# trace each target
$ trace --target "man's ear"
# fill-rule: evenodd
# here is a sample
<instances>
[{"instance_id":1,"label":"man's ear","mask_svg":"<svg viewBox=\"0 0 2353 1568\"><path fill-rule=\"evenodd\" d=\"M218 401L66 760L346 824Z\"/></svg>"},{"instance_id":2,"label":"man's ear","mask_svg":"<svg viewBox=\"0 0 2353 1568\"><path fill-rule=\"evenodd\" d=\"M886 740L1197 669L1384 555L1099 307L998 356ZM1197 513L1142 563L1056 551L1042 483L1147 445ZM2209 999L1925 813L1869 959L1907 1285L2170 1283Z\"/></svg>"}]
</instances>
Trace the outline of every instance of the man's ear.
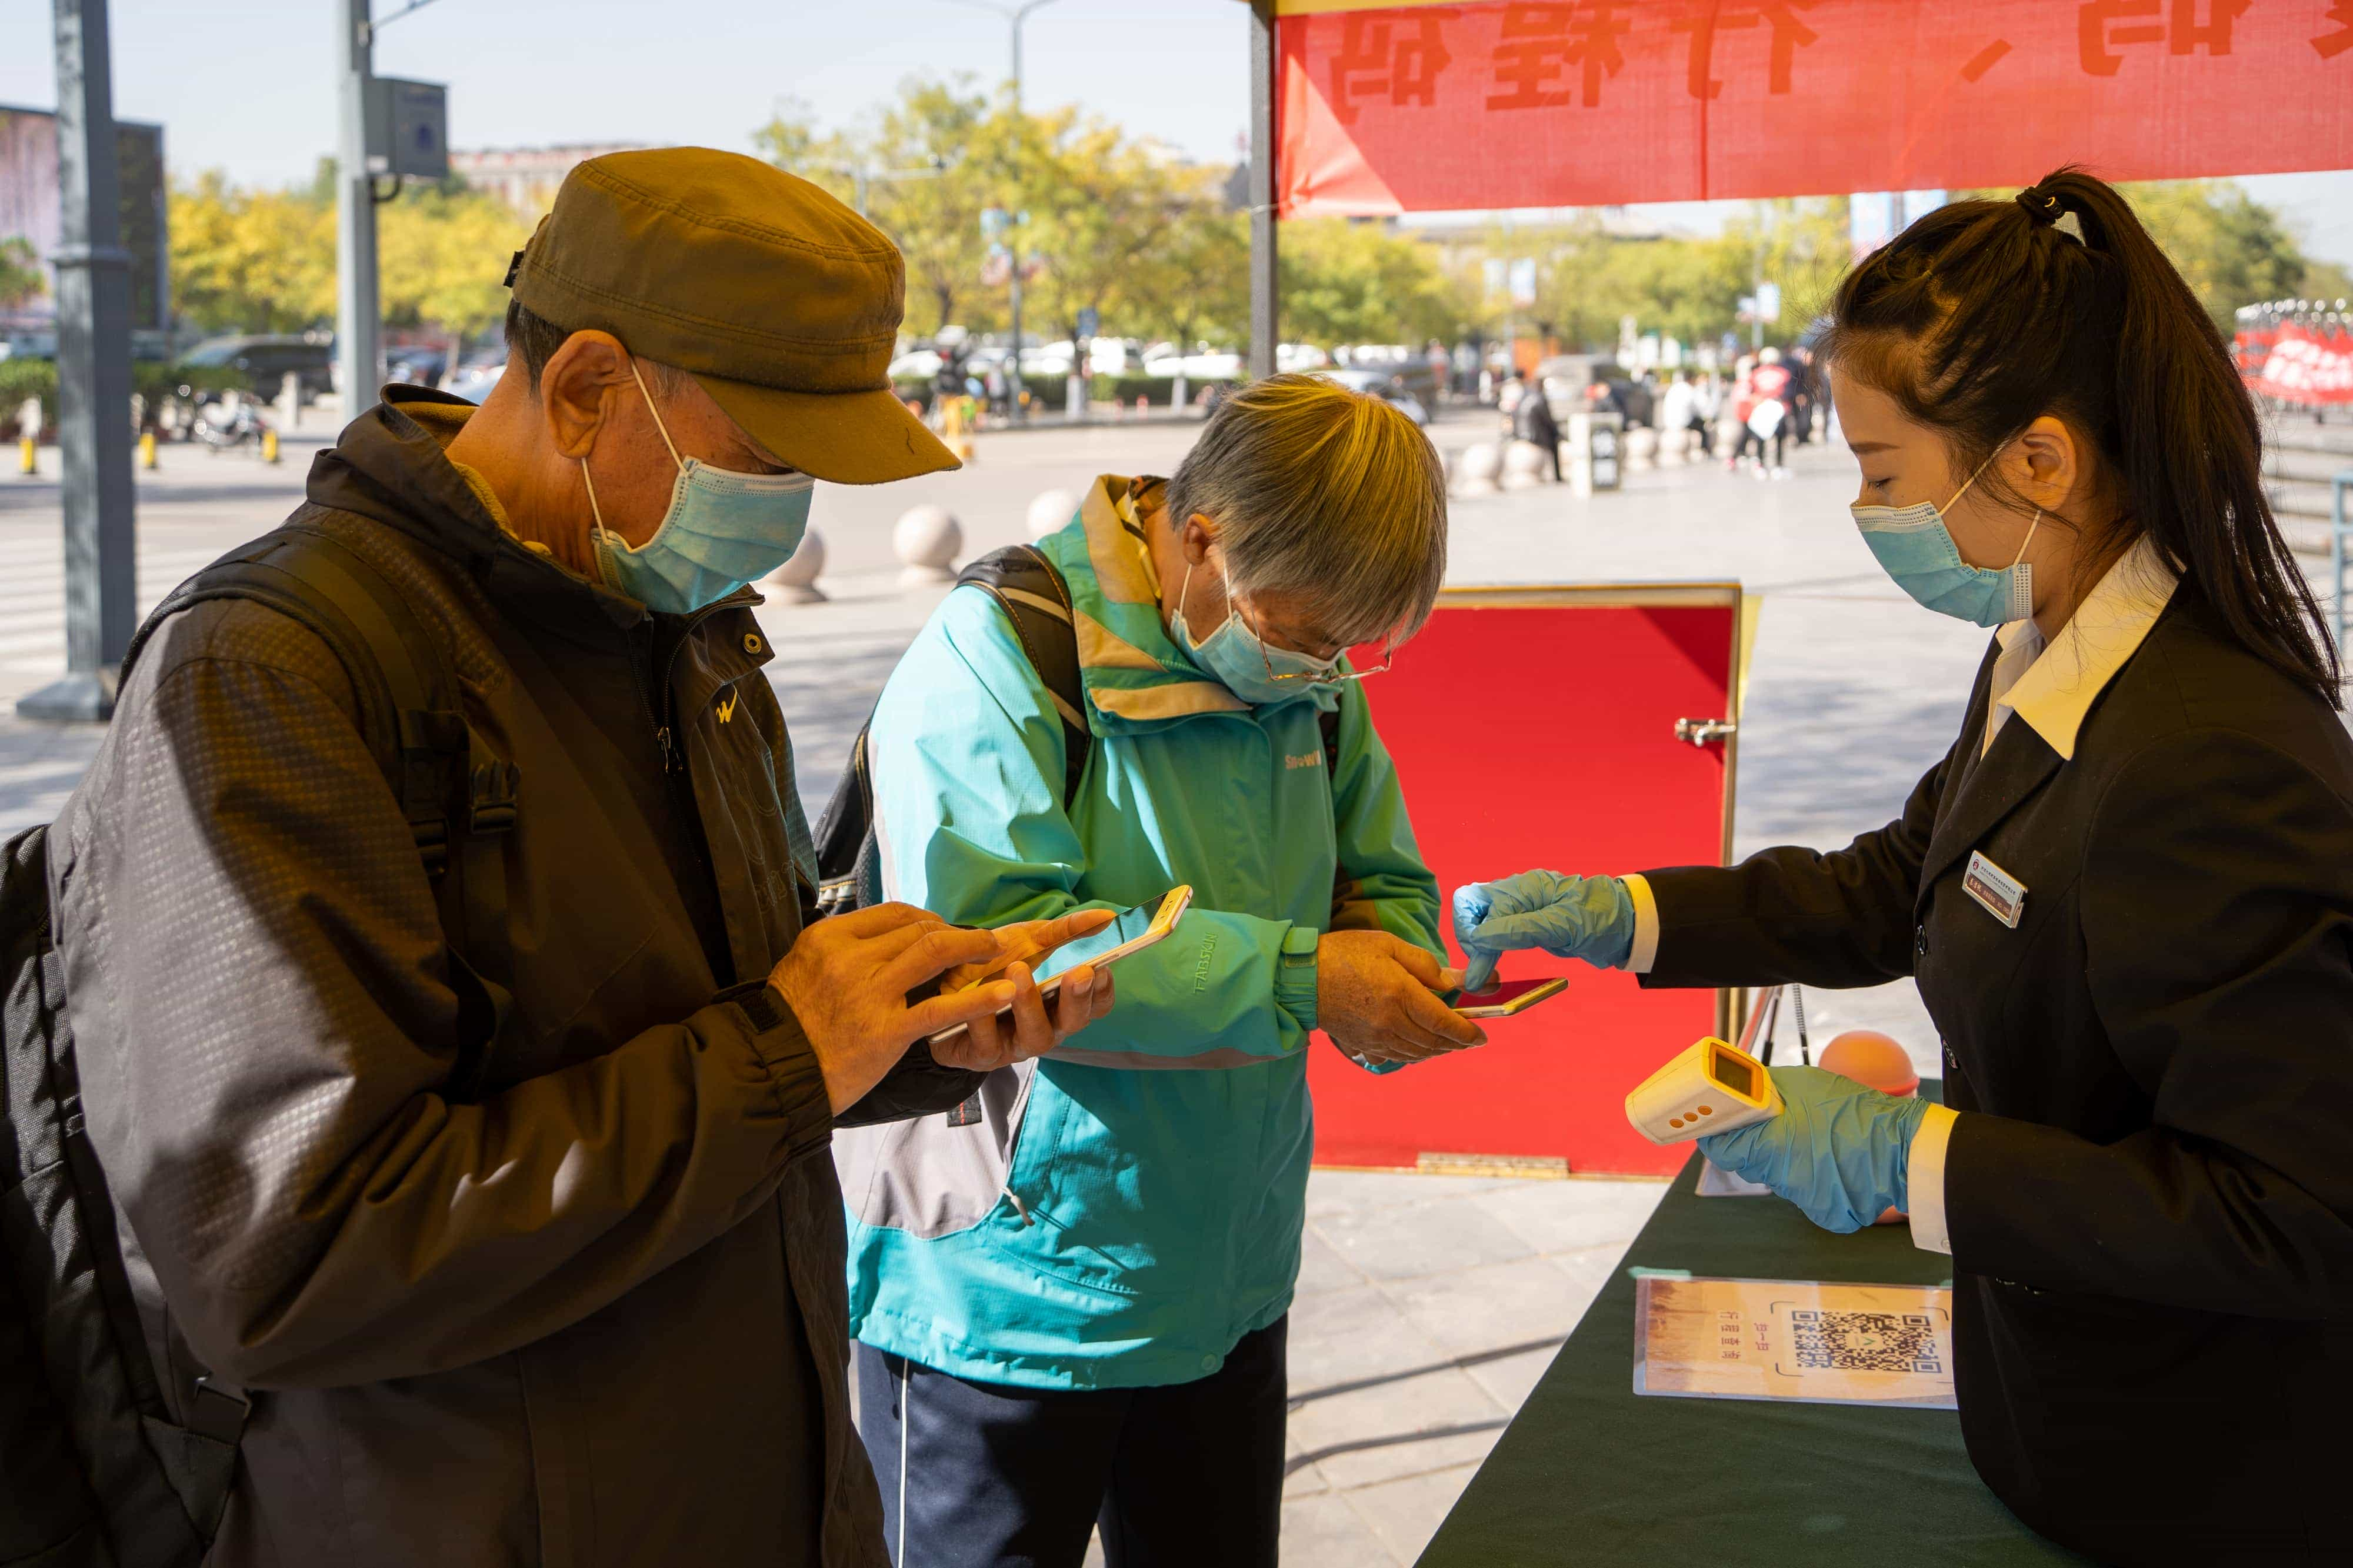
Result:
<instances>
[{"instance_id":1,"label":"man's ear","mask_svg":"<svg viewBox=\"0 0 2353 1568\"><path fill-rule=\"evenodd\" d=\"M2008 477L2017 492L2047 512L2061 512L2068 500L2080 493L2086 476L2079 434L2056 416L2047 415L2037 418L2013 443Z\"/></svg>"},{"instance_id":2,"label":"man's ear","mask_svg":"<svg viewBox=\"0 0 2353 1568\"><path fill-rule=\"evenodd\" d=\"M1216 543L1219 531L1217 523L1205 514L1194 512L1185 522L1180 531L1180 542L1185 558L1189 564L1199 565L1207 563L1209 547Z\"/></svg>"},{"instance_id":3,"label":"man's ear","mask_svg":"<svg viewBox=\"0 0 2353 1568\"><path fill-rule=\"evenodd\" d=\"M610 416L615 389L631 384L629 355L615 336L600 331L581 331L570 335L549 359L540 376L539 397L554 447L566 458L584 458L593 447L597 433Z\"/></svg>"}]
</instances>

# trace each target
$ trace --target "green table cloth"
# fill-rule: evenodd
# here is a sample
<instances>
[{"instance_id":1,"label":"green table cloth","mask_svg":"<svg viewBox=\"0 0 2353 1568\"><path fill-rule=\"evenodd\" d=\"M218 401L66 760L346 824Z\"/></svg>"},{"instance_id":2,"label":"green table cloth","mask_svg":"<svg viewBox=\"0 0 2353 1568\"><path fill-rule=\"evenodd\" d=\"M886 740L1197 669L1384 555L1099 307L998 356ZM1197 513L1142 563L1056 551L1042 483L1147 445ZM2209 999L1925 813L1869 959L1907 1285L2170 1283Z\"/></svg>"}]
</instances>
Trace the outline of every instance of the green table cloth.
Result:
<instances>
[{"instance_id":1,"label":"green table cloth","mask_svg":"<svg viewBox=\"0 0 2353 1568\"><path fill-rule=\"evenodd\" d=\"M1643 1396L1632 1393L1636 1268L1722 1277L1875 1283L1941 1283L1950 1279L1950 1258L1914 1247L1907 1226L1883 1226L1842 1237L1814 1227L1794 1206L1774 1198L1699 1198L1694 1190L1700 1162L1694 1154L1419 1561L1419 1568L1514 1568L1554 1564L1755 1568L1803 1563L1807 1568L2082 1563L2087 1560L2033 1535L1981 1484L1965 1454L1957 1415L1947 1410Z\"/></svg>"}]
</instances>

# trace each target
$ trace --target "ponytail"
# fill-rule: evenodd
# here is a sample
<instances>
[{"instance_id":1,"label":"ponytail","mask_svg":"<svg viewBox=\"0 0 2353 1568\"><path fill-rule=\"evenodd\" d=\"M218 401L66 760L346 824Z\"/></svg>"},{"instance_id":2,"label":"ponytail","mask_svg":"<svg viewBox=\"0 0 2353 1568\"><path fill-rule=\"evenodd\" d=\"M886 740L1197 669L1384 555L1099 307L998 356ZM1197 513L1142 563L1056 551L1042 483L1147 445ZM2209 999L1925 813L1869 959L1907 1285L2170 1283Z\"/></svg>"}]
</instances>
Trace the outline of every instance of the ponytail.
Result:
<instances>
[{"instance_id":1,"label":"ponytail","mask_svg":"<svg viewBox=\"0 0 2353 1568\"><path fill-rule=\"evenodd\" d=\"M1848 274L1836 292L1824 353L1894 399L1909 418L1943 433L1960 468L1979 466L2036 416L2055 414L2087 437L2116 479L2119 515L2087 526L2078 556L2084 571L2104 570L2146 536L2195 587L2244 648L2339 707L2339 659L2316 602L2280 534L2263 483L2259 416L2218 329L2118 191L2071 165L2009 200L1958 202L1925 216Z\"/></svg>"}]
</instances>

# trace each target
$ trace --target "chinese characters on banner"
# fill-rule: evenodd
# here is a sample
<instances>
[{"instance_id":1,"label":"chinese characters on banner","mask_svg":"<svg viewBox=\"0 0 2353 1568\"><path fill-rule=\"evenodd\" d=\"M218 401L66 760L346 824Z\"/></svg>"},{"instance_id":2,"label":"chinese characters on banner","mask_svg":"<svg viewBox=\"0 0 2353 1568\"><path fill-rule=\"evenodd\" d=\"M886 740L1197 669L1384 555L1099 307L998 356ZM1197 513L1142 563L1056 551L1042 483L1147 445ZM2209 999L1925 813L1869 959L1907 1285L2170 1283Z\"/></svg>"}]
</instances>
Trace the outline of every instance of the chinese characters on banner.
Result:
<instances>
[{"instance_id":1,"label":"chinese characters on banner","mask_svg":"<svg viewBox=\"0 0 2353 1568\"><path fill-rule=\"evenodd\" d=\"M1604 203L2029 183L2063 163L2081 162L2111 179L2138 179L2353 166L2353 0L1505 0L1366 5L1348 0L1278 0L1278 185L1285 215Z\"/></svg>"},{"instance_id":2,"label":"chinese characters on banner","mask_svg":"<svg viewBox=\"0 0 2353 1568\"><path fill-rule=\"evenodd\" d=\"M2260 333L2241 331L2235 347L2242 370L2248 374L2251 391L2298 405L2353 405L2353 331L2342 326L2289 322Z\"/></svg>"}]
</instances>

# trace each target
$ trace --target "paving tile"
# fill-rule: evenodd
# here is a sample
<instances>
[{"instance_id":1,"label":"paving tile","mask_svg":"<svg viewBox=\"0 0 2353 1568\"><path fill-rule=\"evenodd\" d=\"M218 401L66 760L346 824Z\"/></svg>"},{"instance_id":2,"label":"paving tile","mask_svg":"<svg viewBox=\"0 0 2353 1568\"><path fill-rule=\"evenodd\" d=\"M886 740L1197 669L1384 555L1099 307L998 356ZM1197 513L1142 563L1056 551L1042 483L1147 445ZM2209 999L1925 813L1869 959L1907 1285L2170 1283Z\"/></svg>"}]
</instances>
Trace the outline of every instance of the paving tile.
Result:
<instances>
[{"instance_id":1,"label":"paving tile","mask_svg":"<svg viewBox=\"0 0 2353 1568\"><path fill-rule=\"evenodd\" d=\"M1547 1346L1468 1365L1463 1371L1501 1407L1516 1415L1559 1352L1558 1346Z\"/></svg>"},{"instance_id":2,"label":"paving tile","mask_svg":"<svg viewBox=\"0 0 2353 1568\"><path fill-rule=\"evenodd\" d=\"M1292 1309L1288 1350L1289 1383L1293 1395L1342 1383L1390 1374L1403 1369L1445 1363L1449 1354L1407 1319L1396 1303L1374 1286L1366 1285L1303 1298Z\"/></svg>"},{"instance_id":3,"label":"paving tile","mask_svg":"<svg viewBox=\"0 0 2353 1568\"><path fill-rule=\"evenodd\" d=\"M1501 1222L1536 1252L1548 1253L1609 1246L1622 1251L1645 1223L1666 1189L1665 1182L1594 1178L1574 1178L1565 1181L1526 1183L1473 1196L1472 1206Z\"/></svg>"},{"instance_id":4,"label":"paving tile","mask_svg":"<svg viewBox=\"0 0 2353 1568\"><path fill-rule=\"evenodd\" d=\"M1350 1211L1310 1220L1313 1229L1355 1268L1375 1280L1402 1279L1452 1271L1528 1256L1535 1250L1504 1223L1468 1201ZM1451 1178L1426 1177L1418 1181L1445 1181Z\"/></svg>"},{"instance_id":5,"label":"paving tile","mask_svg":"<svg viewBox=\"0 0 2353 1568\"><path fill-rule=\"evenodd\" d=\"M1301 1298L1334 1290L1358 1288L1367 1283L1366 1277L1311 1228L1303 1235L1302 1264L1294 1293Z\"/></svg>"},{"instance_id":6,"label":"paving tile","mask_svg":"<svg viewBox=\"0 0 2353 1568\"><path fill-rule=\"evenodd\" d=\"M1466 1466L1405 1478L1346 1493L1347 1501L1399 1563L1410 1563L1422 1552L1473 1475L1476 1467Z\"/></svg>"},{"instance_id":7,"label":"paving tile","mask_svg":"<svg viewBox=\"0 0 2353 1568\"><path fill-rule=\"evenodd\" d=\"M1453 1356L1550 1338L1565 1337L1580 1317L1591 1293L1579 1291L1551 1259L1531 1257L1382 1285L1411 1323Z\"/></svg>"},{"instance_id":8,"label":"paving tile","mask_svg":"<svg viewBox=\"0 0 2353 1568\"><path fill-rule=\"evenodd\" d=\"M1509 1414L1462 1372L1450 1367L1438 1373L1405 1377L1310 1401L1290 1414L1290 1427L1333 1487L1344 1489L1482 1458L1496 1438Z\"/></svg>"},{"instance_id":9,"label":"paving tile","mask_svg":"<svg viewBox=\"0 0 2353 1568\"><path fill-rule=\"evenodd\" d=\"M1285 1500L1282 1510L1280 1557L1284 1568L1391 1568L1409 1562L1395 1554L1345 1498L1335 1492Z\"/></svg>"}]
</instances>

